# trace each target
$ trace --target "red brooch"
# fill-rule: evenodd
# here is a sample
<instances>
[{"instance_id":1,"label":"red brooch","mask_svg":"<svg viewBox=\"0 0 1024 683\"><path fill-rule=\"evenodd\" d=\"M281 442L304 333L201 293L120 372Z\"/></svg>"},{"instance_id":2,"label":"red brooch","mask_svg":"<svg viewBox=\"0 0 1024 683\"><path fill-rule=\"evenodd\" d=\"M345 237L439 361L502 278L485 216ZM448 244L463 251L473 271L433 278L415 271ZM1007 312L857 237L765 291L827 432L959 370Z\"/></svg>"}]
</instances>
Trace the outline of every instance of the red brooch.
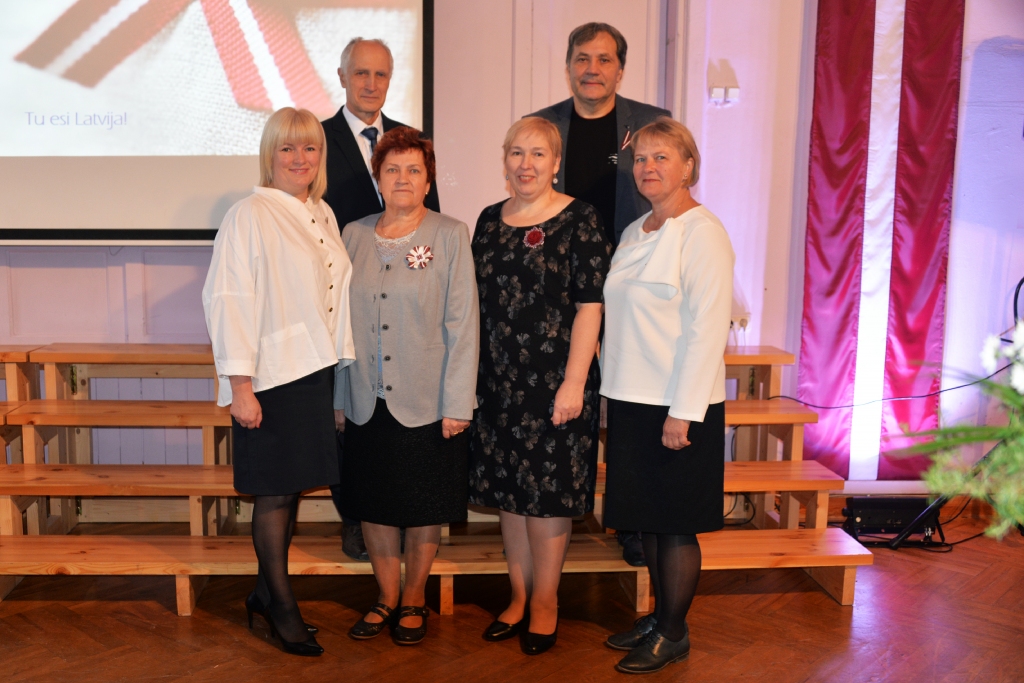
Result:
<instances>
[{"instance_id":1,"label":"red brooch","mask_svg":"<svg viewBox=\"0 0 1024 683\"><path fill-rule=\"evenodd\" d=\"M526 246L532 248L538 247L543 245L545 238L545 233L540 227L535 227L526 232L523 242Z\"/></svg>"},{"instance_id":2,"label":"red brooch","mask_svg":"<svg viewBox=\"0 0 1024 683\"><path fill-rule=\"evenodd\" d=\"M426 245L414 246L405 257L410 269L421 269L426 267L427 263L434 258L430 247Z\"/></svg>"}]
</instances>

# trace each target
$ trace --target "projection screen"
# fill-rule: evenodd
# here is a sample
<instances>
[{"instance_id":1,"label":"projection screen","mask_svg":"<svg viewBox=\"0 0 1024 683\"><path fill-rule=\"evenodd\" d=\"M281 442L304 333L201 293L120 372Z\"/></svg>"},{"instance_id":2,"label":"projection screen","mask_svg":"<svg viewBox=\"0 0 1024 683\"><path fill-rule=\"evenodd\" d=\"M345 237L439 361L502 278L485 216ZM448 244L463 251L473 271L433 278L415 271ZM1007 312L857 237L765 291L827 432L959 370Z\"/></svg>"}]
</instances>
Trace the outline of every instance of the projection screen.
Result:
<instances>
[{"instance_id":1,"label":"projection screen","mask_svg":"<svg viewBox=\"0 0 1024 683\"><path fill-rule=\"evenodd\" d=\"M258 177L257 151L263 125L272 111L283 106L304 107L323 119L334 115L346 99L337 74L342 47L355 36L383 38L394 53L395 67L384 111L391 117L430 132L432 0L34 0L5 4L0 35L0 243L126 243L141 242L209 243L227 207L250 192Z\"/></svg>"}]
</instances>

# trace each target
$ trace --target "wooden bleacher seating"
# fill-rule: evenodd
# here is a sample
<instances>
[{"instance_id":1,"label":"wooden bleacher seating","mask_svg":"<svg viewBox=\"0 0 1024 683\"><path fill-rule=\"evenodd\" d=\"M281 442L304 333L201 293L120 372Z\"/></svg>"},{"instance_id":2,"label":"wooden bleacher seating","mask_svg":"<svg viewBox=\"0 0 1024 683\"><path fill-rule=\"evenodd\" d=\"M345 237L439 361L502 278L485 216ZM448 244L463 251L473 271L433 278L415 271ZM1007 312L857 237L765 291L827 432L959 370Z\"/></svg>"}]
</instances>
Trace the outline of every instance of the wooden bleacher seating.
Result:
<instances>
[{"instance_id":1,"label":"wooden bleacher seating","mask_svg":"<svg viewBox=\"0 0 1024 683\"><path fill-rule=\"evenodd\" d=\"M204 464L215 465L218 445L225 447L231 421L229 408L216 406L213 402L196 401L93 401L59 400L35 400L23 404L6 415L7 425L21 425L25 463L42 463L43 442L51 442L58 437L55 428L68 427L202 427Z\"/></svg>"},{"instance_id":2,"label":"wooden bleacher seating","mask_svg":"<svg viewBox=\"0 0 1024 683\"><path fill-rule=\"evenodd\" d=\"M125 536L0 536L0 575L171 575L175 576L178 611L182 616L193 613L198 592L210 575L255 575L258 567L250 538L245 537ZM874 559L871 553L840 529L724 531L701 535L702 570L741 569L802 568L842 605L852 604L857 566L870 565ZM440 548L430 573L441 577L441 614L453 613L454 575L507 573L501 542L488 537L456 536ZM574 535L564 567L564 573L610 572L620 574L620 579L631 591L637 611L648 611L650 603L647 569L624 564L615 539L606 535ZM289 572L294 575L371 575L371 564L353 561L342 553L338 537L296 537L290 550Z\"/></svg>"}]
</instances>

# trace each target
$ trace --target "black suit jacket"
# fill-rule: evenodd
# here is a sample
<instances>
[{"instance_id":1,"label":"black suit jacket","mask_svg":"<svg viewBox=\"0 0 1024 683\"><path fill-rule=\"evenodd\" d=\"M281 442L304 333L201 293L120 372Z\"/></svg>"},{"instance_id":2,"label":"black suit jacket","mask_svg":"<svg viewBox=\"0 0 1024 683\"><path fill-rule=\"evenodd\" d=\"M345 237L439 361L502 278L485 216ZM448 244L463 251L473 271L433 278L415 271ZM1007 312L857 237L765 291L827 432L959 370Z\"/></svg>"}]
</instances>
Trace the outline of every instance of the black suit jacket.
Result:
<instances>
[{"instance_id":1,"label":"black suit jacket","mask_svg":"<svg viewBox=\"0 0 1024 683\"><path fill-rule=\"evenodd\" d=\"M351 129L340 109L335 116L322 122L326 138L327 148L327 189L323 197L335 214L340 229L355 220L383 211L383 207L374 188L372 179ZM436 180L431 186L424 203L428 209L440 212ZM405 124L392 120L382 114L383 127L385 132Z\"/></svg>"},{"instance_id":2,"label":"black suit jacket","mask_svg":"<svg viewBox=\"0 0 1024 683\"><path fill-rule=\"evenodd\" d=\"M616 242L626 227L642 215L651 210L651 204L637 191L632 172L632 153L627 149L620 149L618 155L616 185L616 203L614 222ZM616 95L615 107L617 127L617 137L620 147L623 141L645 125L649 124L661 116L672 116L669 111ZM574 103L570 98L529 115L544 118L556 124L560 130L563 142L562 159L566 159L566 147L569 135L569 129ZM559 188L565 188L565 165L563 162L558 173Z\"/></svg>"}]
</instances>

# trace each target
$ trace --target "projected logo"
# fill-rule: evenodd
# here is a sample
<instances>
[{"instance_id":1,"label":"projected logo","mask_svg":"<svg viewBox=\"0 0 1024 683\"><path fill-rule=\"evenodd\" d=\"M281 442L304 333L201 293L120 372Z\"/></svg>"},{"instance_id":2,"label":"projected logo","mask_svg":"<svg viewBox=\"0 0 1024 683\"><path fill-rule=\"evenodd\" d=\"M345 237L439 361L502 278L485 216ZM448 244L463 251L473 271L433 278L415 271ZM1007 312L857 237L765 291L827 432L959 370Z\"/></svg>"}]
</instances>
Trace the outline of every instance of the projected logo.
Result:
<instances>
[{"instance_id":1,"label":"projected logo","mask_svg":"<svg viewBox=\"0 0 1024 683\"><path fill-rule=\"evenodd\" d=\"M144 46L195 2L200 5L236 103L247 109L263 112L290 105L309 109L322 118L333 114L336 108L315 69L296 25L296 14L306 6L322 6L322 2L286 2L267 0L78 0L16 56L16 60L41 70L58 73L64 78L90 88L95 87L119 65Z\"/></svg>"}]
</instances>

